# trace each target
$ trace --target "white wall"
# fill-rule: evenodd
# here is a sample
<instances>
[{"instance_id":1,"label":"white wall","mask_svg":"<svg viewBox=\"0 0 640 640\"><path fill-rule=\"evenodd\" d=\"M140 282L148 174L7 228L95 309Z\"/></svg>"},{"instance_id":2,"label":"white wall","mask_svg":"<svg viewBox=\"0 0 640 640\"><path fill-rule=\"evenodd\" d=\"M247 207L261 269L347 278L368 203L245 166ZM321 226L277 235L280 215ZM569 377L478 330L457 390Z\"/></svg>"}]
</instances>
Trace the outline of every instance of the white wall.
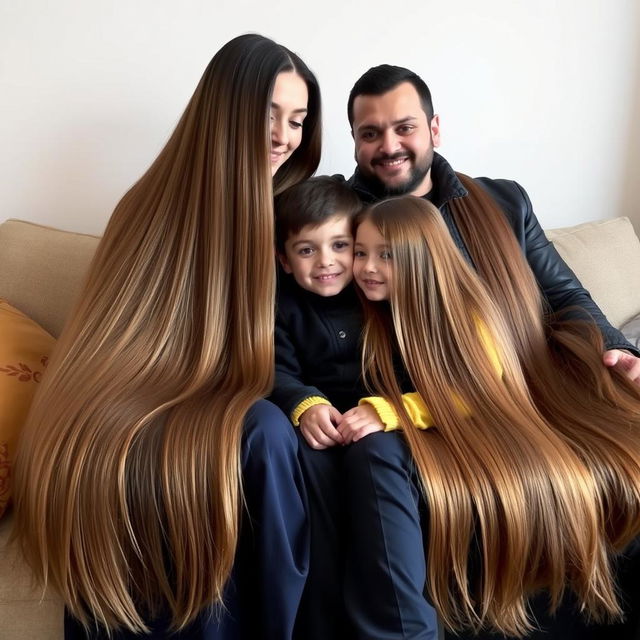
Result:
<instances>
[{"instance_id":1,"label":"white wall","mask_svg":"<svg viewBox=\"0 0 640 640\"><path fill-rule=\"evenodd\" d=\"M434 1L330 0L324 3L191 0L57 0L0 0L0 219L16 217L79 231L100 233L116 202L162 147L211 56L228 38L253 30L276 39L300 54L320 78L325 106L325 150L320 172L352 173L352 148L345 112L346 95L356 78L371 65L387 62L410 67L422 75L433 91L435 107L442 120L442 152L458 170L474 175L514 178L527 188L543 226L552 227L619 215L630 215L640 230L640 10L637 0L464 0Z\"/></svg>"}]
</instances>

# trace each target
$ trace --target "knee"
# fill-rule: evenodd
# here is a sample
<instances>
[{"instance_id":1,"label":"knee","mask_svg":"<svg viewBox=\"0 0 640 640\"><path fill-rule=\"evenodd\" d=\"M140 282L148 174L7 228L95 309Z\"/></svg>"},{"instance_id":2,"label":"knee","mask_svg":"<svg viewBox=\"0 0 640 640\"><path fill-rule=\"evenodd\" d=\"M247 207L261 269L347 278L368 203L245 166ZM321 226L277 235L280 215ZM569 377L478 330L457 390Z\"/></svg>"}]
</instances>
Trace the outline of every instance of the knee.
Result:
<instances>
[{"instance_id":1,"label":"knee","mask_svg":"<svg viewBox=\"0 0 640 640\"><path fill-rule=\"evenodd\" d=\"M294 429L290 422L282 411L272 403L266 400L258 400L249 410L245 419L243 438L243 449L256 451L263 455L283 454L297 456L298 444Z\"/></svg>"},{"instance_id":2,"label":"knee","mask_svg":"<svg viewBox=\"0 0 640 640\"><path fill-rule=\"evenodd\" d=\"M410 458L408 449L400 433L395 432L375 432L348 446L345 455L345 463L348 469L358 468L364 465L368 466L372 464L387 464L405 466Z\"/></svg>"}]
</instances>

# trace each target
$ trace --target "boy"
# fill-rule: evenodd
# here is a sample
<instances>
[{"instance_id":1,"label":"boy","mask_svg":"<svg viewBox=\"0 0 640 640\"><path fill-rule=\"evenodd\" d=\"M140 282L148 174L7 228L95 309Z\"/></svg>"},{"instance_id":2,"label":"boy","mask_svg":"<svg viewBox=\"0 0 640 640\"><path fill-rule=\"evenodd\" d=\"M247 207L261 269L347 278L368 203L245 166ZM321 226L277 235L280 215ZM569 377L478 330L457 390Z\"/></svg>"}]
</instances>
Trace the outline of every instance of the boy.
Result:
<instances>
[{"instance_id":1,"label":"boy","mask_svg":"<svg viewBox=\"0 0 640 640\"><path fill-rule=\"evenodd\" d=\"M352 279L353 247L352 220L362 207L358 196L341 181L326 176L313 178L288 189L276 198L276 249L283 272L279 274L275 332L276 370L275 386L271 398L300 429L308 444L317 450L343 443L344 439L335 426L341 420L343 412L357 406L359 398L366 394L361 381L359 342L362 324L362 316Z\"/></svg>"}]
</instances>

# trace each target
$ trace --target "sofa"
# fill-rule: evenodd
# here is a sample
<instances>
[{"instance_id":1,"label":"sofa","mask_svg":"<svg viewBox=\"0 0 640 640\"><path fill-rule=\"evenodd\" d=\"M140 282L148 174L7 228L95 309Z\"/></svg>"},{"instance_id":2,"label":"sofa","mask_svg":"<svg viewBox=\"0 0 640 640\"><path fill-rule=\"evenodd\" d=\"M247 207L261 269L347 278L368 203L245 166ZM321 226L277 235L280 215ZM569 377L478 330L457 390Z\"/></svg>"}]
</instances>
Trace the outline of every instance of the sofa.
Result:
<instances>
[{"instance_id":1,"label":"sofa","mask_svg":"<svg viewBox=\"0 0 640 640\"><path fill-rule=\"evenodd\" d=\"M0 452L5 451L4 461L0 456L0 639L5 640L57 640L63 637L63 608L56 595L33 584L29 571L16 548L8 543L12 520L10 503L11 457L14 451L20 419L14 417L11 426L2 422L9 414L7 407L15 398L13 389L23 394L21 410L23 414L46 366L46 351L50 350L81 287L85 272L99 240L94 236L63 231L18 220L8 220L0 225L0 298L10 321L18 324L28 337L20 340L39 345L29 356L14 351L22 346L16 338L9 344L7 324L0 323ZM640 349L640 289L637 284L640 267L640 243L628 218L615 218L567 228L548 230L547 235L613 324L621 329L632 343ZM14 349L12 362L3 362L2 356L7 348ZM13 429L13 433L3 443L3 430ZM32 357L32 365L25 361Z\"/></svg>"}]
</instances>

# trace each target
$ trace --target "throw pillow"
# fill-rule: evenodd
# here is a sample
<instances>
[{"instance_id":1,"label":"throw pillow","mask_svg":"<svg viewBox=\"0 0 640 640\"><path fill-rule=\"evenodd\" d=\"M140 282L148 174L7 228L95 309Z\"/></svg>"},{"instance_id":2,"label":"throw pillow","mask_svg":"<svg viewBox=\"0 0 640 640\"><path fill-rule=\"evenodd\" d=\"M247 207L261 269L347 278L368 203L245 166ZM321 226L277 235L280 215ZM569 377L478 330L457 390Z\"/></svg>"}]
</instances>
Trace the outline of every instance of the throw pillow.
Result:
<instances>
[{"instance_id":1,"label":"throw pillow","mask_svg":"<svg viewBox=\"0 0 640 640\"><path fill-rule=\"evenodd\" d=\"M48 357L55 343L54 338L31 319L4 300L0 299L0 518L6 510L11 494L11 483L12 467L19 435L28 413L32 399L46 367Z\"/></svg>"}]
</instances>

